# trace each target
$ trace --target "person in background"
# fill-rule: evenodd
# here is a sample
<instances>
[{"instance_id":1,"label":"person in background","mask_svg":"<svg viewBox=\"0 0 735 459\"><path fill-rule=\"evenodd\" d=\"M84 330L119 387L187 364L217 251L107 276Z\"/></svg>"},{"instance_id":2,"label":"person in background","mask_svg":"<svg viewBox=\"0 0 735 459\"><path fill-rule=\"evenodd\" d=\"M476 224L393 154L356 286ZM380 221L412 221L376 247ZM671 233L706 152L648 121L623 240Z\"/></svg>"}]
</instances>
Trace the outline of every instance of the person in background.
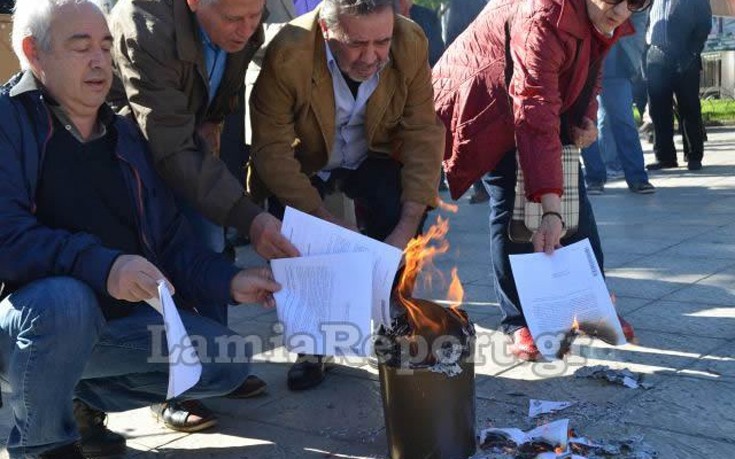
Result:
<instances>
[{"instance_id":1,"label":"person in background","mask_svg":"<svg viewBox=\"0 0 735 459\"><path fill-rule=\"evenodd\" d=\"M159 282L166 284L175 295L180 317L189 334L203 340L199 349L217 350L220 339L237 337L236 333L196 312L204 305L230 301L273 305L272 292L279 290L268 268L242 270L198 242L176 206L173 195L154 170L148 145L133 121L115 115L105 101L112 82L111 48L113 39L101 10L91 0L17 0L13 21L12 44L23 70L0 90L0 216L0 374L11 386L12 427L6 445L10 458L81 459L88 457L122 457L126 448L126 438L105 428L106 411L125 411L166 400L169 380L168 353L161 350L163 320L160 313L144 301L158 297ZM183 394L183 398L238 397L249 373L248 363L231 364L233 358L248 360L250 347L241 356L227 349L212 355L199 354L203 369L199 382Z\"/></svg>"},{"instance_id":2,"label":"person in background","mask_svg":"<svg viewBox=\"0 0 735 459\"><path fill-rule=\"evenodd\" d=\"M701 54L712 25L712 14L709 0L657 0L653 5L650 15L650 23L646 39L649 46L646 58L646 70L650 112L655 133L654 152L657 160L645 167L651 171L678 167L673 128L673 105L675 96L682 128L689 148L686 160L688 169L692 171L701 170L704 145L704 133L699 94L701 71Z\"/></svg>"},{"instance_id":3,"label":"person in background","mask_svg":"<svg viewBox=\"0 0 735 459\"><path fill-rule=\"evenodd\" d=\"M636 28L637 34L627 37L621 38L619 42L612 46L603 63L602 80L602 88L599 98L598 123L599 135L597 141L587 148L581 151L585 166L585 176L587 191L590 195L603 193L607 175L606 158L613 158L622 168L629 190L638 194L650 194L655 192L655 188L649 181L644 165L643 152L632 111L633 102L632 81L641 71L642 48L636 40L642 39L645 33L646 12L640 12L632 16L631 21Z\"/></svg>"},{"instance_id":4,"label":"person in background","mask_svg":"<svg viewBox=\"0 0 735 459\"><path fill-rule=\"evenodd\" d=\"M433 67L444 51L445 47L442 37L441 23L436 12L426 7L415 4L413 0L400 0L400 14L411 19L421 27L429 42L429 65Z\"/></svg>"},{"instance_id":5,"label":"person in background","mask_svg":"<svg viewBox=\"0 0 735 459\"><path fill-rule=\"evenodd\" d=\"M576 185L579 190L579 225L575 234L564 238L565 223L560 212L564 188L561 155L563 145L590 146L596 139L597 86L602 61L609 48L622 36L632 33L629 17L632 11L648 8L649 0L541 0L530 2L495 0L488 4L481 14L447 50L433 70L435 109L447 128L445 164L451 195L456 200L484 173L489 172L491 257L497 295L502 311L501 329L508 337L512 354L523 360L536 360L540 355L524 317L509 260L510 255L536 251L550 254L560 247L589 237L599 267L604 273L603 253L592 208L586 194L582 177ZM517 167L522 167L527 200L541 204L543 211L540 227L533 235L531 243L511 242L508 232L515 196ZM633 331L629 324L623 323L626 336L632 337Z\"/></svg>"}]
</instances>

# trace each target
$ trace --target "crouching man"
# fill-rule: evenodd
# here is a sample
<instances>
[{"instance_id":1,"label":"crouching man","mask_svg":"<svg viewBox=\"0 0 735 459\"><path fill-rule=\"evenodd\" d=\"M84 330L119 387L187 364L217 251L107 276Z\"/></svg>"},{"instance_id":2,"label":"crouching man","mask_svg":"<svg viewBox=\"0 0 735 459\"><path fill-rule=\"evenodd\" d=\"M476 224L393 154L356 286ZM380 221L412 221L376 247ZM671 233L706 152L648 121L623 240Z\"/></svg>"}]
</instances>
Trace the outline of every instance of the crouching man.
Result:
<instances>
[{"instance_id":1,"label":"crouching man","mask_svg":"<svg viewBox=\"0 0 735 459\"><path fill-rule=\"evenodd\" d=\"M186 331L212 351L218 341L236 334L223 326L199 315L195 305L253 302L273 305L272 293L279 288L266 268L240 271L218 255L198 246L174 205L172 195L153 170L145 142L132 122L115 116L104 102L112 80L110 49L113 41L102 13L91 0L17 0L13 26L13 46L24 70L0 90L0 291L0 373L12 386L10 401L15 421L6 446L11 458L56 458L111 457L125 453L125 438L104 427L105 412L126 410L165 401L168 382L168 364L153 353L153 343L160 347L161 315L142 301L157 296L157 281L164 280L176 289L176 299ZM203 368L201 381L183 395L187 399L236 394L251 369L241 363L228 365L227 355L201 356Z\"/></svg>"}]
</instances>

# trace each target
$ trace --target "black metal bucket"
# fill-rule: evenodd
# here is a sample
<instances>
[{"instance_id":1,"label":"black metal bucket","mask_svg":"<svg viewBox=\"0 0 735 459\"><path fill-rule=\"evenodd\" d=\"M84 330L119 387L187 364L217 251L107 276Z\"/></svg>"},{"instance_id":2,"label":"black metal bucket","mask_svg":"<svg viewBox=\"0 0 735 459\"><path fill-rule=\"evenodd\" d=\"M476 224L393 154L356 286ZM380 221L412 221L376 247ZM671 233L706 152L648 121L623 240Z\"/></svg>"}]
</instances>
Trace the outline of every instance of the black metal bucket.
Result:
<instances>
[{"instance_id":1,"label":"black metal bucket","mask_svg":"<svg viewBox=\"0 0 735 459\"><path fill-rule=\"evenodd\" d=\"M399 318L393 330L387 333L383 329L379 334L383 340L383 346L376 345L376 350L387 437L391 459L466 459L475 453L476 447L475 417L474 328L467 320L461 328L457 342L460 346L455 356L448 360L441 357L435 360L452 362L449 368L426 365L421 358L416 364L414 352L404 318ZM457 336L457 328L452 335Z\"/></svg>"},{"instance_id":2,"label":"black metal bucket","mask_svg":"<svg viewBox=\"0 0 735 459\"><path fill-rule=\"evenodd\" d=\"M406 374L406 370L385 364L379 364L379 371L387 437L391 459L466 459L474 454L476 449L475 430L475 401L474 366L472 362L463 361L460 365L462 372L454 377L425 368L413 369L410 374Z\"/></svg>"}]
</instances>

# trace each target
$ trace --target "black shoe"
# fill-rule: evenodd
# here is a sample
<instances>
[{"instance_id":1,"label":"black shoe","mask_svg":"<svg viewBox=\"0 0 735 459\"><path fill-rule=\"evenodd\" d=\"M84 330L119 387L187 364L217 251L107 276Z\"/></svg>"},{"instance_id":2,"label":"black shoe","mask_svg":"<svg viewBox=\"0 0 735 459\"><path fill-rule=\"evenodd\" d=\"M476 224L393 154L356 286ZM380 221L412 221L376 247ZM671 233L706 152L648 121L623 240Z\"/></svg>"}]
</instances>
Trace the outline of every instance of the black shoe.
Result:
<instances>
[{"instance_id":1,"label":"black shoe","mask_svg":"<svg viewBox=\"0 0 735 459\"><path fill-rule=\"evenodd\" d=\"M289 370L287 376L287 380L288 388L293 391L297 391L309 389L318 385L324 380L326 371L329 369L328 361L332 361L329 357L301 354L300 353L297 360Z\"/></svg>"},{"instance_id":2,"label":"black shoe","mask_svg":"<svg viewBox=\"0 0 735 459\"><path fill-rule=\"evenodd\" d=\"M39 459L85 459L85 455L83 454L81 446L77 442L65 445L46 452L41 454Z\"/></svg>"},{"instance_id":3,"label":"black shoe","mask_svg":"<svg viewBox=\"0 0 735 459\"><path fill-rule=\"evenodd\" d=\"M631 192L639 194L650 194L655 193L656 189L649 181L645 180L640 182L629 184L628 187Z\"/></svg>"},{"instance_id":4,"label":"black shoe","mask_svg":"<svg viewBox=\"0 0 735 459\"><path fill-rule=\"evenodd\" d=\"M218 422L216 415L208 408L204 404L197 400L186 400L182 401L171 401L164 403L151 406L151 410L154 417L165 425L169 429L181 432L198 432L215 426Z\"/></svg>"},{"instance_id":5,"label":"black shoe","mask_svg":"<svg viewBox=\"0 0 735 459\"><path fill-rule=\"evenodd\" d=\"M600 195L604 193L604 183L602 182L591 182L587 184L586 185L586 191L588 195Z\"/></svg>"},{"instance_id":6,"label":"black shoe","mask_svg":"<svg viewBox=\"0 0 735 459\"><path fill-rule=\"evenodd\" d=\"M662 162L656 161L656 162L646 165L646 169L650 171L653 171L665 169L675 168L679 167L677 162Z\"/></svg>"},{"instance_id":7,"label":"black shoe","mask_svg":"<svg viewBox=\"0 0 735 459\"><path fill-rule=\"evenodd\" d=\"M689 161L687 166L689 171L697 171L702 169L702 165L701 161Z\"/></svg>"},{"instance_id":8,"label":"black shoe","mask_svg":"<svg viewBox=\"0 0 735 459\"><path fill-rule=\"evenodd\" d=\"M242 399L255 397L265 393L267 388L267 383L257 376L253 375L249 375L241 385L230 393L225 396L226 398L235 399Z\"/></svg>"},{"instance_id":9,"label":"black shoe","mask_svg":"<svg viewBox=\"0 0 735 459\"><path fill-rule=\"evenodd\" d=\"M125 437L110 430L105 425L106 413L94 409L79 400L73 400L73 409L74 415L81 438L80 443L84 456L88 458L112 458L124 455L126 451L126 441Z\"/></svg>"}]
</instances>

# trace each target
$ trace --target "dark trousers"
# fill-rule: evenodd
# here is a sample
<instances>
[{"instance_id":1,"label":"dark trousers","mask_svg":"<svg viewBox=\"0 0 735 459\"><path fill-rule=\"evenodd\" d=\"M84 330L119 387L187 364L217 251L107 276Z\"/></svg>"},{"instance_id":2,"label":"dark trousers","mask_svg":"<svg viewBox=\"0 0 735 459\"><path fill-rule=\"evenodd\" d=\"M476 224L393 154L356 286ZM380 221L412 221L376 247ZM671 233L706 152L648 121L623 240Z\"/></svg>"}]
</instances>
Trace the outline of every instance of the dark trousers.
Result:
<instances>
[{"instance_id":1,"label":"dark trousers","mask_svg":"<svg viewBox=\"0 0 735 459\"><path fill-rule=\"evenodd\" d=\"M322 197L328 194L340 191L353 200L361 215L361 219L366 235L374 239L382 241L391 233L396 226L400 218L402 209L401 200L402 189L401 184L401 165L393 159L376 157L368 157L356 170L336 169L331 172L329 179L325 181L315 175L311 181ZM284 208L279 202L269 202L269 211L282 220Z\"/></svg>"},{"instance_id":2,"label":"dark trousers","mask_svg":"<svg viewBox=\"0 0 735 459\"><path fill-rule=\"evenodd\" d=\"M516 165L515 151L507 153L493 171L488 174L485 180L490 196L490 220L491 258L495 289L502 313L501 330L507 335L522 327L527 326L512 273L509 256L513 254L533 253L532 243L513 243L508 236L508 227L512 214L515 199ZM579 228L576 233L561 240L563 246L589 238L598 263L602 272L604 272L604 262L601 244L592 208L587 196L583 176L580 170L578 186L580 203Z\"/></svg>"},{"instance_id":3,"label":"dark trousers","mask_svg":"<svg viewBox=\"0 0 735 459\"><path fill-rule=\"evenodd\" d=\"M689 146L688 161L701 162L703 155L704 132L702 125L701 107L699 97L700 73L699 59L695 59L686 69L678 69L675 63L663 53L655 48L651 48L647 55L647 75L650 112L655 131L654 152L658 161L667 164L677 163L677 156L674 141L673 121L674 117L673 107L675 95L678 106L682 131Z\"/></svg>"}]
</instances>

